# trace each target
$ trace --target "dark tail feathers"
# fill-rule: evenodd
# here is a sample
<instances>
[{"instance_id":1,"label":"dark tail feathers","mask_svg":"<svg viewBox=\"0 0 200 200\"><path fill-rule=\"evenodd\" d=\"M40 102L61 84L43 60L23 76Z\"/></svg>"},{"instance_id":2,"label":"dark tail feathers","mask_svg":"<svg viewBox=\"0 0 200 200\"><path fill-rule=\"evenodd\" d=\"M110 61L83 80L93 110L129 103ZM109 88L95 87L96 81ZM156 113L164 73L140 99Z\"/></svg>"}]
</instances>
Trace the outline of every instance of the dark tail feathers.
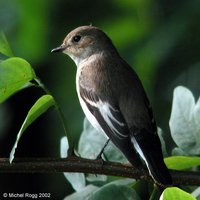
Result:
<instances>
[{"instance_id":1,"label":"dark tail feathers","mask_svg":"<svg viewBox=\"0 0 200 200\"><path fill-rule=\"evenodd\" d=\"M153 155L150 153L149 153L145 155L144 156L146 160L147 161L145 161L150 174L153 179L157 185L164 187L166 187L172 185L172 179L169 171L164 162L162 155L160 155L157 153Z\"/></svg>"}]
</instances>

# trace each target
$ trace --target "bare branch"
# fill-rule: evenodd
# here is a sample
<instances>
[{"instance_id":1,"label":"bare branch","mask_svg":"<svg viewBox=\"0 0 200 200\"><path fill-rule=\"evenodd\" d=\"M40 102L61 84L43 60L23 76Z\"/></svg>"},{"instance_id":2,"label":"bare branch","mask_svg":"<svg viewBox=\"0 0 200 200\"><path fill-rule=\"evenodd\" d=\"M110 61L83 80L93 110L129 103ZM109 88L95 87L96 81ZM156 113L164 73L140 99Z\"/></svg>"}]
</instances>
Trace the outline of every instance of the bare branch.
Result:
<instances>
[{"instance_id":1,"label":"bare branch","mask_svg":"<svg viewBox=\"0 0 200 200\"><path fill-rule=\"evenodd\" d=\"M114 176L118 176L136 179L142 179L147 181L152 182L152 180L148 173L148 171L143 169L137 169L129 165L119 163L109 162L104 162L102 165L102 160L91 160L73 156L65 159L57 158L16 158L11 165L8 158L0 158L0 173L50 173L73 172L80 172L94 174L101 174ZM174 185L200 185L200 172L184 171L180 171L170 170L173 179Z\"/></svg>"}]
</instances>

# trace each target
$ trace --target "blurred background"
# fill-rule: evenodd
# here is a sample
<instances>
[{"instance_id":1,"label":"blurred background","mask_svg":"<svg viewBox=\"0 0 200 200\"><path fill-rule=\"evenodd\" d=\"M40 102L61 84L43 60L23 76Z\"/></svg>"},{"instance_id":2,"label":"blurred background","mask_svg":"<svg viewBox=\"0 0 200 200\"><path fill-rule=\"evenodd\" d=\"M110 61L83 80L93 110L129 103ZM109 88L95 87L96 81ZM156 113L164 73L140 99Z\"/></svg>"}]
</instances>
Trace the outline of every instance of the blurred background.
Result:
<instances>
[{"instance_id":1,"label":"blurred background","mask_svg":"<svg viewBox=\"0 0 200 200\"><path fill-rule=\"evenodd\" d=\"M124 59L135 69L142 81L152 104L158 124L164 131L169 151L172 144L169 135L168 121L170 116L173 90L177 85L183 85L189 88L195 94L196 100L200 95L200 0L185 1L175 0L103 0L99 1L89 0L11 0L0 0L0 28L6 35L15 56L23 57L32 65L36 72L52 93L57 100L66 117L69 129L77 141L82 130L83 119L84 115L79 105L75 89L75 81L76 67L72 60L63 54L50 54L51 49L60 45L63 39L67 33L78 26L91 24L104 30L110 37ZM60 138L65 135L57 114L53 108L37 120L25 133L20 142L15 157L59 157ZM30 107L43 92L36 88L30 88L15 95L0 105L0 157L8 157L18 131ZM4 192L28 192L32 193L45 192L51 193L52 199L61 199L73 191L62 174L0 174L0 196Z\"/></svg>"}]
</instances>

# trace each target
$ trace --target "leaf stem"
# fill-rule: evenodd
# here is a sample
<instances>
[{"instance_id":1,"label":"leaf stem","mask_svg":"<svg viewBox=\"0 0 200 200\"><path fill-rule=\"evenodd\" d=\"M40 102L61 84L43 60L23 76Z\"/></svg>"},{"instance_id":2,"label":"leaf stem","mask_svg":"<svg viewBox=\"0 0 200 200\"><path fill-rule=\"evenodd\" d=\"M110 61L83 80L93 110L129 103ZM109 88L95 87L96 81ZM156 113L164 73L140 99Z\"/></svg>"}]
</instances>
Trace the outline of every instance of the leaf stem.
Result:
<instances>
[{"instance_id":1,"label":"leaf stem","mask_svg":"<svg viewBox=\"0 0 200 200\"><path fill-rule=\"evenodd\" d=\"M56 97L53 97L55 102L55 107L56 109L62 124L65 134L67 137L69 145L68 154L68 156L70 156L74 154L74 142L72 137L69 131L64 114L61 109L55 98ZM37 83L40 88L44 90L44 92L52 96L53 96L47 87L42 82L40 79L40 78L37 77L34 79L36 83Z\"/></svg>"}]
</instances>

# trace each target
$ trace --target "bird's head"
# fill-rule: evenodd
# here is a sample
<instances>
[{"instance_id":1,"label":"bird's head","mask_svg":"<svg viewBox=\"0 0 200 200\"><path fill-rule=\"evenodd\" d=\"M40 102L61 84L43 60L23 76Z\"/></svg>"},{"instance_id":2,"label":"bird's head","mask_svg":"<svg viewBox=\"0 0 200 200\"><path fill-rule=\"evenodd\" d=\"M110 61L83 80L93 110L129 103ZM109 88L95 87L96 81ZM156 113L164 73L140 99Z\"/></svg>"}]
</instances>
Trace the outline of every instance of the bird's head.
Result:
<instances>
[{"instance_id":1,"label":"bird's head","mask_svg":"<svg viewBox=\"0 0 200 200\"><path fill-rule=\"evenodd\" d=\"M111 49L111 52L114 48L114 46L113 46L111 41L105 33L98 28L93 26L81 26L71 31L65 38L62 44L58 47L52 50L51 52L62 52L68 55L74 60L77 65L83 60L90 57L91 55L103 52L104 51Z\"/></svg>"}]
</instances>

